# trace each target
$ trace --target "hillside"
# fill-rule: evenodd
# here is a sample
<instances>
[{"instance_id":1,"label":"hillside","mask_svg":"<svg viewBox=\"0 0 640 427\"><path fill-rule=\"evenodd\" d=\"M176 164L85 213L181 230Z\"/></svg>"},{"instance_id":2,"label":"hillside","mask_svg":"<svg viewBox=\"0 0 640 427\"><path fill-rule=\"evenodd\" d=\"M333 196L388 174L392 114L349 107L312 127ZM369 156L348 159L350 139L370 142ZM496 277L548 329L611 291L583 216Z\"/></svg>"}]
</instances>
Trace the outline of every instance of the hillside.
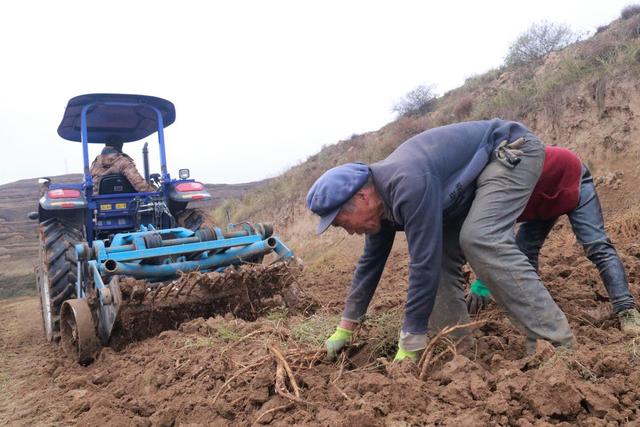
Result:
<instances>
[{"instance_id":1,"label":"hillside","mask_svg":"<svg viewBox=\"0 0 640 427\"><path fill-rule=\"evenodd\" d=\"M519 67L503 67L469 78L463 86L447 93L438 99L435 111L422 115L402 117L377 131L359 135L327 147L271 182L259 192L248 192L242 200L228 202L223 207L235 213L237 218L253 217L277 222L280 231L307 262L326 261L327 254L321 249L329 245L334 254L359 252L360 239L331 231L320 237L313 236L314 217L304 208L304 198L309 187L324 171L339 164L351 161L374 162L383 158L406 139L426 129L459 121L487 119L497 117L521 121L534 131L545 143L567 147L579 154L606 190L601 191L605 211L614 214L622 209L635 207L640 200L640 193L634 191L640 176L638 161L640 157L640 62L639 14L615 21L589 39L574 44L550 55L543 61ZM221 219L222 207L215 213ZM339 240L341 247L333 247Z\"/></svg>"},{"instance_id":2,"label":"hillside","mask_svg":"<svg viewBox=\"0 0 640 427\"><path fill-rule=\"evenodd\" d=\"M408 258L404 236L397 237L363 325L356 331L353 342L335 363L324 360L323 343L337 324L364 239L333 228L319 237L314 234L316 219L304 208L304 198L311 183L328 168L347 161L373 162L383 158L406 139L428 128L454 122L498 117L523 121L546 143L568 147L578 152L594 173L610 236L624 262L632 295L640 302L640 191L640 13L602 27L592 38L580 41L535 63L519 67L505 67L468 79L465 85L439 97L435 111L403 117L379 129L327 147L279 177L237 199L225 201L213 210L219 221L247 219L275 222L277 234L304 260L305 269L296 281L301 295L316 302L300 313L281 303L249 320L234 314L192 319L156 336L117 349L105 347L92 365L80 366L67 358L60 348L43 343L38 302L34 297L0 300L0 425L231 425L413 426L418 425L459 426L494 425L525 426L602 426L637 425L640 420L640 338L629 339L622 334L599 275L578 244L566 220L559 220L545 245L540 257L541 277L556 302L566 314L577 341L574 348L557 350L540 341L534 355L526 355L524 336L495 304L475 318L475 346L459 349L451 340L435 338L423 365L389 362L395 353L407 285Z\"/></svg>"},{"instance_id":3,"label":"hillside","mask_svg":"<svg viewBox=\"0 0 640 427\"><path fill-rule=\"evenodd\" d=\"M0 185L0 298L19 295L33 294L35 290L35 279L33 275L33 269L38 252L37 245L36 222L26 218L29 212L37 210L37 202L39 195L39 186L36 178L20 180L9 184ZM251 189L266 184L268 180L239 184L205 184L212 197L208 202L193 203L195 207L210 209L217 207L223 200L236 199ZM65 183L82 182L82 174L70 174L51 177L54 182Z\"/></svg>"}]
</instances>

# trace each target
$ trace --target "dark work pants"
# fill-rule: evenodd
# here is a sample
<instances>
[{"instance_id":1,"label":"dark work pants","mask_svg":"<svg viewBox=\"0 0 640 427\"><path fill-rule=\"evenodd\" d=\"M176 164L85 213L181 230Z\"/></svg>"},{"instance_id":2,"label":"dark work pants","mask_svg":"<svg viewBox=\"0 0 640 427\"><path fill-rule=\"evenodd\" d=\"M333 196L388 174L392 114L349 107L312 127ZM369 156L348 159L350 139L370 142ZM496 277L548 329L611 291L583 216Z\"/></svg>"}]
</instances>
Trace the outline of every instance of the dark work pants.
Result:
<instances>
[{"instance_id":1,"label":"dark work pants","mask_svg":"<svg viewBox=\"0 0 640 427\"><path fill-rule=\"evenodd\" d=\"M597 268L608 294L615 313L635 307L635 302L630 293L624 268L615 248L606 234L601 207L591 175L587 168L583 165L579 202L576 209L567 214L574 233L578 241L583 247L586 255ZM524 222L518 231L516 238L517 244L527 257L534 268L538 271L538 258L542 246L557 219Z\"/></svg>"}]
</instances>

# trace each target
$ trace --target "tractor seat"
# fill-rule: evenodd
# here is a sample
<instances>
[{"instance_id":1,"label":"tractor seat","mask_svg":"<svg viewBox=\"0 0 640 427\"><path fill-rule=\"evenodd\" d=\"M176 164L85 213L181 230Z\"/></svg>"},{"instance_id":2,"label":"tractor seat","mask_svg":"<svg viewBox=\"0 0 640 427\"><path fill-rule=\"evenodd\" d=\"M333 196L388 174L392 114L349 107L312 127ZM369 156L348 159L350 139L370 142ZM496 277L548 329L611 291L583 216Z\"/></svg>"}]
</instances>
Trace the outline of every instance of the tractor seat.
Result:
<instances>
[{"instance_id":1,"label":"tractor seat","mask_svg":"<svg viewBox=\"0 0 640 427\"><path fill-rule=\"evenodd\" d=\"M137 192L129 181L122 174L116 173L118 174L111 174L103 176L100 180L99 189L98 194L103 195L112 194L131 193L135 193Z\"/></svg>"}]
</instances>

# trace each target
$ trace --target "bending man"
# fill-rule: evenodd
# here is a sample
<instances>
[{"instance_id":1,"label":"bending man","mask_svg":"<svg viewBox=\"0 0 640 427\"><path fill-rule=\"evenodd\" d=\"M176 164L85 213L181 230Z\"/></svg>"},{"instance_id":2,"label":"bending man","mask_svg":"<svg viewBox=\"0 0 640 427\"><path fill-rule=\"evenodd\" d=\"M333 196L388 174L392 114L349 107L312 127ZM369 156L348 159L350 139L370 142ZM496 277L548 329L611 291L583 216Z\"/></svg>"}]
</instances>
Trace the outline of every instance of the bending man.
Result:
<instances>
[{"instance_id":1,"label":"bending man","mask_svg":"<svg viewBox=\"0 0 640 427\"><path fill-rule=\"evenodd\" d=\"M467 122L430 129L407 140L385 159L373 164L349 163L329 170L314 183L307 196L307 206L321 217L317 232L321 233L331 225L344 228L348 233L366 234L364 251L358 263L339 326L327 343L328 355L334 355L350 338L353 330L365 314L377 286L397 231L405 231L410 256L408 293L396 360L417 357L417 352L426 346L428 322L439 286L450 290L447 308L453 318L461 320L468 318L464 295L465 283L461 268L466 258L474 270L485 280L495 299L502 304L534 345L536 339L546 339L556 346L571 345L573 336L566 318L541 282L539 276L515 242L514 224L524 209L542 170L544 159L544 145L521 123L494 119L487 121Z\"/></svg>"}]
</instances>

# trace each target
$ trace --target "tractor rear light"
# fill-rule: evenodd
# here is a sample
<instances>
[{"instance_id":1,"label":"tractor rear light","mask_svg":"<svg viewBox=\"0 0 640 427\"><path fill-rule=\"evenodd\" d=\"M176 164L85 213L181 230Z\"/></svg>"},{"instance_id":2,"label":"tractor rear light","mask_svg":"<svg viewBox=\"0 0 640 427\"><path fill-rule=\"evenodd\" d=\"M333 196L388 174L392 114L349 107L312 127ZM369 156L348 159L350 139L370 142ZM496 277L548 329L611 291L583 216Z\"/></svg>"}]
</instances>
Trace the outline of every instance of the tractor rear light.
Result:
<instances>
[{"instance_id":1,"label":"tractor rear light","mask_svg":"<svg viewBox=\"0 0 640 427\"><path fill-rule=\"evenodd\" d=\"M80 198L81 194L80 191L73 189L56 189L47 191L47 196L52 199L59 199Z\"/></svg>"},{"instance_id":2,"label":"tractor rear light","mask_svg":"<svg viewBox=\"0 0 640 427\"><path fill-rule=\"evenodd\" d=\"M175 189L179 192L183 192L200 191L204 190L204 185L198 182L189 182L185 183L180 183L176 185Z\"/></svg>"}]
</instances>

